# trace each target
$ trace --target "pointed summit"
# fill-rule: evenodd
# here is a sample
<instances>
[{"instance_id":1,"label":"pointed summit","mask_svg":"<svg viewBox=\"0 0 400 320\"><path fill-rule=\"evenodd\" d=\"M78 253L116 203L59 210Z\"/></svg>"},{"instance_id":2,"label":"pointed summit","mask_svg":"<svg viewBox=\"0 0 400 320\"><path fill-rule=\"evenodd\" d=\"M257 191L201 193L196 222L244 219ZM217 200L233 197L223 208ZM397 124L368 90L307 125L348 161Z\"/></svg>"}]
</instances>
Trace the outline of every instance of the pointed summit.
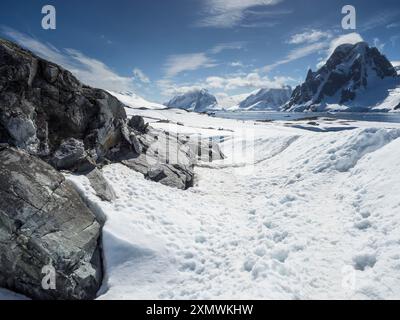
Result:
<instances>
[{"instance_id":1,"label":"pointed summit","mask_svg":"<svg viewBox=\"0 0 400 320\"><path fill-rule=\"evenodd\" d=\"M295 89L290 100L285 107L286 110L291 110L302 111L307 110L311 111L324 110L326 104L350 105L357 108L356 98L363 95L360 91L370 91L398 82L397 73L395 69L385 56L381 54L377 48L370 48L366 42L360 42L354 45L350 44L344 44L337 47L328 60L318 71L313 72L309 69L305 82ZM375 96L382 97L383 93L381 92Z\"/></svg>"}]
</instances>

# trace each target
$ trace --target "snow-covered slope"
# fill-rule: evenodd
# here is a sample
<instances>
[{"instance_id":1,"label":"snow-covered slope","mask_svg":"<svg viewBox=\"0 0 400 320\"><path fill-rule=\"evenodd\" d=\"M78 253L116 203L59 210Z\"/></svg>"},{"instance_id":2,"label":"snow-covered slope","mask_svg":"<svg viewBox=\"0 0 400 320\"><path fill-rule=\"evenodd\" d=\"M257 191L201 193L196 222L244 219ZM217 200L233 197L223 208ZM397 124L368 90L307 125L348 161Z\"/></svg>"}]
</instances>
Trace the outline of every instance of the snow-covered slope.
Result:
<instances>
[{"instance_id":1,"label":"snow-covered slope","mask_svg":"<svg viewBox=\"0 0 400 320\"><path fill-rule=\"evenodd\" d=\"M102 201L97 197L84 176L69 177L82 191L89 203L106 214L107 220L103 232L104 261L106 269L106 281L98 299L371 299L400 299L400 257L399 250L400 218L398 214L400 207L400 125L395 124L336 121L317 121L326 131L322 133L290 127L287 123L259 123L220 119L178 110L139 110L150 118L170 119L170 123L153 121L151 126L193 137L213 138L218 141L227 159L214 162L201 162L196 169L197 181L196 186L186 191L173 189L144 179L141 175L120 164L109 165L102 169L106 178L112 185L119 197L111 203ZM308 126L308 120L295 124Z\"/></svg>"},{"instance_id":2,"label":"snow-covered slope","mask_svg":"<svg viewBox=\"0 0 400 320\"><path fill-rule=\"evenodd\" d=\"M251 93L249 93L234 95L230 96L226 94L220 94L217 96L218 106L219 106L224 109L231 110L235 110L239 108L239 104L249 96L255 92Z\"/></svg>"},{"instance_id":3,"label":"snow-covered slope","mask_svg":"<svg viewBox=\"0 0 400 320\"><path fill-rule=\"evenodd\" d=\"M167 107L174 108L184 109L189 111L202 112L219 109L218 104L216 98L205 89L198 90L196 89L174 97L166 104Z\"/></svg>"},{"instance_id":4,"label":"snow-covered slope","mask_svg":"<svg viewBox=\"0 0 400 320\"><path fill-rule=\"evenodd\" d=\"M143 109L141 108L150 109L164 109L167 108L163 105L156 103L150 102L132 92L119 92L119 93L111 91L107 91L114 96L127 106L130 108L137 109Z\"/></svg>"},{"instance_id":5,"label":"snow-covered slope","mask_svg":"<svg viewBox=\"0 0 400 320\"><path fill-rule=\"evenodd\" d=\"M259 89L260 90L252 94L242 101L239 105L239 109L244 110L258 110L277 111L290 99L292 92L291 86L286 86L282 88Z\"/></svg>"},{"instance_id":6,"label":"snow-covered slope","mask_svg":"<svg viewBox=\"0 0 400 320\"><path fill-rule=\"evenodd\" d=\"M400 108L400 96L396 95L400 87L400 78L391 63L375 48L370 48L367 43L361 42L355 45L345 44L337 47L324 66L315 72L309 70L305 82L294 90L291 98L284 108L289 111L323 111L327 110L352 111L394 111Z\"/></svg>"}]
</instances>

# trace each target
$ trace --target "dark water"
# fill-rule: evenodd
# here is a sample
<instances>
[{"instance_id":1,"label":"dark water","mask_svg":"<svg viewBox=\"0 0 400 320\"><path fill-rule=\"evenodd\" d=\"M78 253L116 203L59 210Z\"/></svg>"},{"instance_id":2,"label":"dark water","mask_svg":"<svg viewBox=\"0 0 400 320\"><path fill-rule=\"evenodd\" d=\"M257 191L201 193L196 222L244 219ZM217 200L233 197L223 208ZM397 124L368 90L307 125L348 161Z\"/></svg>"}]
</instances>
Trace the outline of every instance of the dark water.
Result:
<instances>
[{"instance_id":1,"label":"dark water","mask_svg":"<svg viewBox=\"0 0 400 320\"><path fill-rule=\"evenodd\" d=\"M216 112L215 115L217 117L240 120L279 121L289 121L307 119L312 119L318 117L322 117L340 119L360 121L385 122L396 123L400 123L400 113L374 113L370 112L366 113L359 113L355 112L351 113L344 112L332 113L312 113L280 112L244 111L242 112Z\"/></svg>"}]
</instances>

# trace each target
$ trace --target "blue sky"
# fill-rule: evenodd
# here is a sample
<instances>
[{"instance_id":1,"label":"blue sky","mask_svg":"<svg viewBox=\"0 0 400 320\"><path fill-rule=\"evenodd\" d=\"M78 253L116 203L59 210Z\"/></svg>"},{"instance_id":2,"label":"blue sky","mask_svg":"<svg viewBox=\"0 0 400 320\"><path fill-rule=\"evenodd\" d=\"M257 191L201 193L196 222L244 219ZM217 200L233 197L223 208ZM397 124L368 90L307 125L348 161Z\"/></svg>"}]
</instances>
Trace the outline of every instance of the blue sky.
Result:
<instances>
[{"instance_id":1,"label":"blue sky","mask_svg":"<svg viewBox=\"0 0 400 320\"><path fill-rule=\"evenodd\" d=\"M0 4L0 30L1 36L15 41L40 55L63 65L88 84L116 91L133 91L149 100L164 102L173 95L194 88L206 88L219 97L249 92L262 87L277 87L287 84L294 86L303 80L309 67L314 69L327 58L334 47L340 43L364 40L377 47L392 61L400 61L400 5L398 0L345 1L317 0L116 0L112 1L98 0L76 1L2 0ZM341 8L348 3L356 7L357 13L357 30L343 30L341 26ZM42 7L47 4L54 5L57 11L57 30L43 30L41 26Z\"/></svg>"}]
</instances>

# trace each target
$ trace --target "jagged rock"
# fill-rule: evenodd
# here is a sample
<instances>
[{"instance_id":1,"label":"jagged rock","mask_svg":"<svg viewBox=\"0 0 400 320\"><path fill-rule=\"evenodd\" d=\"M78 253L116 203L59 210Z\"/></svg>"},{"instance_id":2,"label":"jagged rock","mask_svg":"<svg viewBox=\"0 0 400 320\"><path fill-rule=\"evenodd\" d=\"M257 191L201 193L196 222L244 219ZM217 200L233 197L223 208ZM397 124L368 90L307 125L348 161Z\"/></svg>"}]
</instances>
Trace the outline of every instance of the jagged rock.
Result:
<instances>
[{"instance_id":1,"label":"jagged rock","mask_svg":"<svg viewBox=\"0 0 400 320\"><path fill-rule=\"evenodd\" d=\"M4 148L0 154L0 286L10 289L36 299L94 299L102 281L102 265L99 247L100 225L92 212L88 209L70 183L59 173L43 161L22 151L11 148ZM46 276L42 272L43 267L49 265L54 266L56 273L56 290L45 290L42 286L42 279Z\"/></svg>"},{"instance_id":2,"label":"jagged rock","mask_svg":"<svg viewBox=\"0 0 400 320\"><path fill-rule=\"evenodd\" d=\"M69 72L57 65L40 58L8 41L0 39L0 130L2 139L13 145L26 150L32 154L41 156L48 160L66 139L73 138L83 141L86 150L90 150L97 160L102 158L108 150L118 143L120 139L120 128L126 121L126 116L123 104L114 97L103 90L91 88L82 84Z\"/></svg>"},{"instance_id":3,"label":"jagged rock","mask_svg":"<svg viewBox=\"0 0 400 320\"><path fill-rule=\"evenodd\" d=\"M100 170L96 168L95 168L86 175L92 187L95 191L98 197L99 197L103 200L108 201L112 201L116 199L116 195L114 190L110 184L107 181Z\"/></svg>"},{"instance_id":4,"label":"jagged rock","mask_svg":"<svg viewBox=\"0 0 400 320\"><path fill-rule=\"evenodd\" d=\"M159 130L149 129L148 133L137 137L143 151L139 156L133 157L122 154L120 158L122 163L135 170L142 173L148 179L173 187L182 189L186 189L193 186L194 178L193 168L196 160L188 145L186 140L182 140L176 135Z\"/></svg>"},{"instance_id":5,"label":"jagged rock","mask_svg":"<svg viewBox=\"0 0 400 320\"><path fill-rule=\"evenodd\" d=\"M387 97L390 87L399 85L400 82L395 69L384 55L381 54L377 48L370 48L366 42L361 42L356 44L344 44L337 47L326 63L316 73L309 70L305 82L299 86L295 88L289 101L283 108L288 111L323 111L327 103L333 104L344 105L348 104L352 108L361 111L365 111L369 108L364 104L369 103L371 107L379 105ZM359 106L353 103L358 98L363 96L368 91L373 92L376 86L381 90L371 97L371 101L363 102Z\"/></svg>"},{"instance_id":6,"label":"jagged rock","mask_svg":"<svg viewBox=\"0 0 400 320\"><path fill-rule=\"evenodd\" d=\"M74 138L70 138L63 141L60 146L55 152L50 162L56 169L61 170L68 170L80 172L83 172L91 170L96 166L95 162L90 157L87 153L85 149L83 141Z\"/></svg>"}]
</instances>

